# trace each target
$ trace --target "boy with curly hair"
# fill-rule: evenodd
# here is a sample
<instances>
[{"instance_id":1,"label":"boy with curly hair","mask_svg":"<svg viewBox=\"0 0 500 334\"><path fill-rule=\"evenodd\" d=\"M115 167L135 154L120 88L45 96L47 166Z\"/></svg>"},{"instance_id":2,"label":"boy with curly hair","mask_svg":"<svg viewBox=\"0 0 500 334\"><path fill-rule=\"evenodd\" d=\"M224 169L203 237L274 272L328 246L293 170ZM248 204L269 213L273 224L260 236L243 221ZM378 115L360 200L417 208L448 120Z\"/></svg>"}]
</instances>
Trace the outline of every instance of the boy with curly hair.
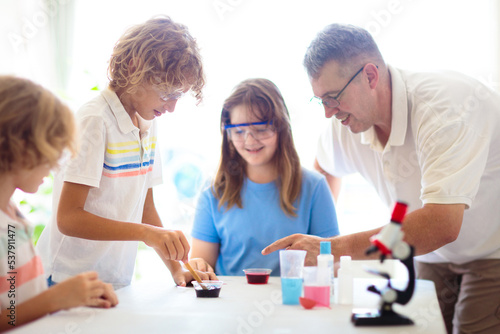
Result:
<instances>
[{"instance_id":1,"label":"boy with curly hair","mask_svg":"<svg viewBox=\"0 0 500 334\"><path fill-rule=\"evenodd\" d=\"M204 84L204 76L200 53L195 40L184 25L173 22L169 17L161 16L132 27L124 33L115 45L109 64L109 87L79 110L77 116L81 134L81 149L79 155L69 163L63 174L62 182L56 179L54 189L54 211L57 215L41 235L38 244L46 269L50 285L82 271L96 270L102 279L117 288L130 284L139 240L155 250L171 272L175 282L179 285L184 285L192 279L191 274L183 269L178 261L187 262L190 247L186 238L181 231L166 230L163 226L154 204L152 187L161 183L161 164L157 141L157 128L156 119L167 112L173 112L178 99L190 90L199 102ZM214 273L200 273L202 279L215 278Z\"/></svg>"}]
</instances>

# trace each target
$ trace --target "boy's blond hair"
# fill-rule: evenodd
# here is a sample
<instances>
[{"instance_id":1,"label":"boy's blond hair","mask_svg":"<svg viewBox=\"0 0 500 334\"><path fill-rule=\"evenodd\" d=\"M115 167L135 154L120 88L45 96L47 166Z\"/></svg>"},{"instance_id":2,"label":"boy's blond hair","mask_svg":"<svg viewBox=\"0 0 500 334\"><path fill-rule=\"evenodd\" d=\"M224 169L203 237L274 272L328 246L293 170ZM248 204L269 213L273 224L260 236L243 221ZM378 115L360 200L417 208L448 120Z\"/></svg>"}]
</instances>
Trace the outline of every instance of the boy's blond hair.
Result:
<instances>
[{"instance_id":1,"label":"boy's blond hair","mask_svg":"<svg viewBox=\"0 0 500 334\"><path fill-rule=\"evenodd\" d=\"M0 75L0 173L8 172L18 167L31 169L43 163L55 166L66 147L74 154L76 150L75 133L75 122L73 114L69 108L65 105L53 94L43 87L28 80L12 76Z\"/></svg>"},{"instance_id":2,"label":"boy's blond hair","mask_svg":"<svg viewBox=\"0 0 500 334\"><path fill-rule=\"evenodd\" d=\"M136 25L130 28L120 37L113 50L108 69L108 77L110 81L110 88L116 91L121 88L126 88L126 92L130 94L134 93L138 86L145 83L157 86L163 91L171 93L181 91L191 85L191 91L199 103L202 99L202 89L205 83L201 56L195 40L190 34L186 26L173 22L168 16L160 16L149 20L143 24Z\"/></svg>"}]
</instances>

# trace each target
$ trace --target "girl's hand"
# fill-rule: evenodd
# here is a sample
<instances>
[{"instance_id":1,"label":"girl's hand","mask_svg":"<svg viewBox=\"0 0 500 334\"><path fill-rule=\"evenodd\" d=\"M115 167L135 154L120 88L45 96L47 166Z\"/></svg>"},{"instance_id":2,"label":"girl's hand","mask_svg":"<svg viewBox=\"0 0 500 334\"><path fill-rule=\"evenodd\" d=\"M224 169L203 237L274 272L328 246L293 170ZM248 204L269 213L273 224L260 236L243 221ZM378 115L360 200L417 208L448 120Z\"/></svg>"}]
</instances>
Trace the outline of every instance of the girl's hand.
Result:
<instances>
[{"instance_id":1,"label":"girl's hand","mask_svg":"<svg viewBox=\"0 0 500 334\"><path fill-rule=\"evenodd\" d=\"M53 294L54 302L58 305L57 309L67 309L80 306L88 306L106 308L112 307L118 304L118 299L111 285L103 282L98 279L98 274L95 272L85 272L64 281L53 286L49 289Z\"/></svg>"},{"instance_id":2,"label":"girl's hand","mask_svg":"<svg viewBox=\"0 0 500 334\"><path fill-rule=\"evenodd\" d=\"M155 249L164 262L168 260L175 260L187 262L190 247L188 242L182 231L174 230L168 230L163 228L150 225L144 225L147 228L145 236L143 239L146 244L147 245Z\"/></svg>"},{"instance_id":3,"label":"girl's hand","mask_svg":"<svg viewBox=\"0 0 500 334\"><path fill-rule=\"evenodd\" d=\"M214 269L202 258L193 258L189 260L189 263L193 269L201 271L210 273L214 273Z\"/></svg>"}]
</instances>

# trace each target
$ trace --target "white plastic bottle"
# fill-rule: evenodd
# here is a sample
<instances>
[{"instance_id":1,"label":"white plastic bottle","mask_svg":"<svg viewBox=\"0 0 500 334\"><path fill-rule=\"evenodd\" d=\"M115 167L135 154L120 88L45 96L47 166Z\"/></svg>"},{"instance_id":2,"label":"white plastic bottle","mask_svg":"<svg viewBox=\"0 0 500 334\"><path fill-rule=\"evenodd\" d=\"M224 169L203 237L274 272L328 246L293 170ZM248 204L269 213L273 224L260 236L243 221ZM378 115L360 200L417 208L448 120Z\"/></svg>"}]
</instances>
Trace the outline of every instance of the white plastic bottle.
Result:
<instances>
[{"instance_id":1,"label":"white plastic bottle","mask_svg":"<svg viewBox=\"0 0 500 334\"><path fill-rule=\"evenodd\" d=\"M329 277L328 276L328 280L330 287L330 296L333 296L334 290L334 257L331 253L331 242L327 241L321 241L320 244L320 253L317 257L317 262L318 268L327 268Z\"/></svg>"},{"instance_id":2,"label":"white plastic bottle","mask_svg":"<svg viewBox=\"0 0 500 334\"><path fill-rule=\"evenodd\" d=\"M351 256L340 256L340 267L338 270L338 303L345 305L351 305L353 302L353 278L351 264Z\"/></svg>"}]
</instances>

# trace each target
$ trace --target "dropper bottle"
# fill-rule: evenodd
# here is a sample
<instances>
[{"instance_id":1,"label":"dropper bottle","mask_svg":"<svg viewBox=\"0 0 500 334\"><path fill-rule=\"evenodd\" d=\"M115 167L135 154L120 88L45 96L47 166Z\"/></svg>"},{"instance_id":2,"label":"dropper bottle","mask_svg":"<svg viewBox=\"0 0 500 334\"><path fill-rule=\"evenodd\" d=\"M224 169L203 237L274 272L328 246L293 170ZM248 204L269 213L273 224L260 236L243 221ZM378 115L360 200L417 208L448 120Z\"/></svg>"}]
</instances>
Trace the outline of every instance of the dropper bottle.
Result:
<instances>
[{"instance_id":1,"label":"dropper bottle","mask_svg":"<svg viewBox=\"0 0 500 334\"><path fill-rule=\"evenodd\" d=\"M340 256L340 267L338 270L338 304L349 305L353 303L353 278L351 264L351 256Z\"/></svg>"},{"instance_id":2,"label":"dropper bottle","mask_svg":"<svg viewBox=\"0 0 500 334\"><path fill-rule=\"evenodd\" d=\"M320 244L320 253L317 257L317 262L318 268L327 268L328 274L328 283L330 287L330 296L333 296L334 290L333 283L334 285L334 257L331 253L331 241L321 241Z\"/></svg>"}]
</instances>

